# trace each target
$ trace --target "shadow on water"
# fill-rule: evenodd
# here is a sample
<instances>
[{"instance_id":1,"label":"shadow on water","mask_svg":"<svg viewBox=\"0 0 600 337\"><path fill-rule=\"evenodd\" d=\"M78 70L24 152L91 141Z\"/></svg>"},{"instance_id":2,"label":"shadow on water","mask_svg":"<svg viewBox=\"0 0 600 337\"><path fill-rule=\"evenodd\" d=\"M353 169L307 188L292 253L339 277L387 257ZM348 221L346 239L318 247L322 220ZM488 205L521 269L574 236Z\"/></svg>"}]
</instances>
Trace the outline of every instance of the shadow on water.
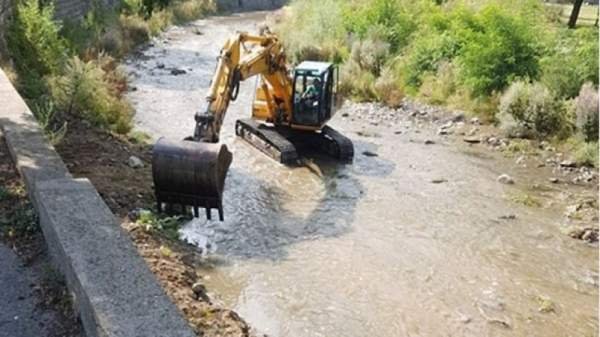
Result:
<instances>
[{"instance_id":1,"label":"shadow on water","mask_svg":"<svg viewBox=\"0 0 600 337\"><path fill-rule=\"evenodd\" d=\"M306 155L310 158L311 165L316 165L321 174L314 174L323 190L314 191L315 198L309 197L305 200L295 194L312 195L313 191L300 191L295 189L312 188L311 183L307 186L299 185L289 190L250 175L237 168L232 168L229 173L224 199L226 218L224 222L196 219L183 234L189 241L198 243L204 239L217 246L212 248L220 255L245 259L256 258L271 260L286 259L288 247L299 242L337 237L352 231L356 206L367 193L359 179L360 175L388 175L393 169L392 163L377 157L365 159L359 157L355 162L361 163L366 160L371 163L354 168L353 164L341 164L327 157L315 153ZM290 199L293 205L302 208L299 213L289 207ZM293 175L300 167L286 167ZM368 171L363 167L375 168ZM306 207L306 203L310 204L308 212Z\"/></svg>"}]
</instances>

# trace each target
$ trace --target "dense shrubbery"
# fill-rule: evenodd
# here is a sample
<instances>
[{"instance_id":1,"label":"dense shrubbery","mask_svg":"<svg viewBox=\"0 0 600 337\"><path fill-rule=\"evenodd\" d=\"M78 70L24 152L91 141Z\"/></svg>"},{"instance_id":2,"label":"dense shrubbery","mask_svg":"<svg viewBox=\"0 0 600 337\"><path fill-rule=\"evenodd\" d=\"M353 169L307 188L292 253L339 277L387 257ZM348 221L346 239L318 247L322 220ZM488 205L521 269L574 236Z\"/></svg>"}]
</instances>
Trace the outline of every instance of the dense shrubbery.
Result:
<instances>
[{"instance_id":1,"label":"dense shrubbery","mask_svg":"<svg viewBox=\"0 0 600 337\"><path fill-rule=\"evenodd\" d=\"M357 85L345 84L346 87L357 87L371 76L374 83L386 63L394 61L393 77L412 94L418 93L426 79L431 86L431 77L436 75L441 64L448 65L453 69L452 84L445 85L463 93L467 92L475 99L492 95L505 89L513 81L520 78L538 78L540 74L540 56L544 50L543 39L538 38L542 30L537 24L531 24L533 18L545 10L535 1L483 1L480 7L472 7L459 1L449 1L441 6L430 0L412 1L403 0L345 1L335 0L319 1L293 1L290 14L277 29L283 36L296 61L308 56L319 59L329 59L342 63L357 63L356 54L363 59L372 57L378 64L374 67L364 61L345 67L347 71L359 75ZM297 53L297 48L325 51L321 53ZM447 93L440 104L446 103L453 93ZM337 52L331 50L331 46L337 47ZM343 14L341 19L337 18L339 13ZM366 99L373 95L357 98ZM372 76L363 73L369 72Z\"/></svg>"},{"instance_id":2,"label":"dense shrubbery","mask_svg":"<svg viewBox=\"0 0 600 337\"><path fill-rule=\"evenodd\" d=\"M121 94L118 83L125 77L115 78L110 76L115 74L116 70L107 71L113 61L109 56L101 55L97 60L83 61L77 56L72 57L67 63L62 74L49 79L52 95L55 99L59 108L70 114L78 114L99 126L105 127L119 133L126 133L130 130L131 108L128 103L121 99Z\"/></svg>"},{"instance_id":3,"label":"dense shrubbery","mask_svg":"<svg viewBox=\"0 0 600 337\"><path fill-rule=\"evenodd\" d=\"M582 85L586 82L591 82L598 86L598 32L596 28L588 27L583 27L574 31L570 30L564 30L559 32L554 44L550 46L550 52L541 59L542 74L541 79L544 84L562 98L572 98L577 96Z\"/></svg>"},{"instance_id":4,"label":"dense shrubbery","mask_svg":"<svg viewBox=\"0 0 600 337\"><path fill-rule=\"evenodd\" d=\"M573 109L574 100L584 83L589 82L585 95L597 94L598 78L598 30L587 26L570 31L556 20L556 14L539 0L482 0L474 2L455 0L444 1L424 0L415 1L403 0L297 0L292 2L286 17L276 28L297 62L308 58L333 61L341 64L341 91L358 100L380 100L395 105L404 94L420 97L431 103L449 106L480 114L492 121L509 120L520 129L530 129L529 135L568 137L571 132L584 132L589 141L597 138L597 131L585 131L593 122L584 127L575 119L583 111L579 103ZM598 110L592 107L585 111Z\"/></svg>"},{"instance_id":5,"label":"dense shrubbery","mask_svg":"<svg viewBox=\"0 0 600 337\"><path fill-rule=\"evenodd\" d=\"M7 41L9 50L15 63L16 69L21 76L20 88L25 98L36 98L42 95L46 90L43 76L59 71L62 66L67 50L65 41L59 34L60 26L53 21L54 8L51 4L45 7L41 7L38 1L28 0L18 5L7 35Z\"/></svg>"},{"instance_id":6,"label":"dense shrubbery","mask_svg":"<svg viewBox=\"0 0 600 337\"><path fill-rule=\"evenodd\" d=\"M477 96L489 95L496 91L504 90L514 79L527 77L536 78L539 72L538 56L540 52L535 40L536 36L535 29L527 23L525 19L497 6L486 6L481 12L476 14L471 22L471 26L461 30L464 40L458 51L457 61L460 66L463 83L472 90L473 94Z\"/></svg>"},{"instance_id":7,"label":"dense shrubbery","mask_svg":"<svg viewBox=\"0 0 600 337\"><path fill-rule=\"evenodd\" d=\"M64 27L53 18L54 12L52 4L35 0L25 0L17 6L7 36L7 43L11 58L18 74L17 87L30 104L32 111L52 141L58 141L66 131L66 120L71 116L84 118L99 126L118 133L127 133L131 128L132 108L122 96L127 84L126 77L117 71L114 57L120 57L162 30L173 21L180 22L196 18L213 9L211 0L124 0L119 11L109 10L98 7L93 8L80 22L65 22Z\"/></svg>"}]
</instances>

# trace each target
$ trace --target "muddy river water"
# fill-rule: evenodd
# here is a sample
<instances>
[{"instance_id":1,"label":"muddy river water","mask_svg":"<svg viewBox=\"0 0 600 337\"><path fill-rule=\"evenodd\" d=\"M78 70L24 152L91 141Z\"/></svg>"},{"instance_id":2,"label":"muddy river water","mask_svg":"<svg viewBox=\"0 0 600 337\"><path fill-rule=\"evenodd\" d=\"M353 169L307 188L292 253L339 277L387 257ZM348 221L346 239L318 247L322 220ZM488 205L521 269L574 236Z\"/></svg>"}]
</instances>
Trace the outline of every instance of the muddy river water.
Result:
<instances>
[{"instance_id":1,"label":"muddy river water","mask_svg":"<svg viewBox=\"0 0 600 337\"><path fill-rule=\"evenodd\" d=\"M279 165L234 136L233 124L237 118L249 118L255 80L249 80L242 85L239 99L230 106L221 138L235 154L226 185L224 222L197 219L182 229L185 237L211 249L212 268L205 270L207 286L212 296L243 316L258 332L277 337L318 336L592 336L598 335L598 249L560 233L559 227L565 207L558 201L540 208L525 207L507 200L506 195L535 183L547 183L547 177L515 167L515 163L473 148L440 142L425 146L422 140L427 134L435 138L435 130L416 130L407 117L377 126L337 115L330 124L354 140L356 156L353 165L340 165L317 159L322 176L305 167L291 168ZM137 90L128 94L136 108L136 127L153 135L181 139L193 131L193 113L202 106L220 47L235 30L255 31L267 13L258 12L199 20L185 27L173 27L125 65ZM518 183L503 186L495 180L501 173L510 173ZM376 137L364 137L364 128L376 130ZM555 191L568 203L569 191ZM186 74L172 75L172 68L186 70ZM377 158L363 155L365 150L377 153ZM501 220L501 216L517 215L513 220ZM444 184L430 182L443 177Z\"/></svg>"}]
</instances>

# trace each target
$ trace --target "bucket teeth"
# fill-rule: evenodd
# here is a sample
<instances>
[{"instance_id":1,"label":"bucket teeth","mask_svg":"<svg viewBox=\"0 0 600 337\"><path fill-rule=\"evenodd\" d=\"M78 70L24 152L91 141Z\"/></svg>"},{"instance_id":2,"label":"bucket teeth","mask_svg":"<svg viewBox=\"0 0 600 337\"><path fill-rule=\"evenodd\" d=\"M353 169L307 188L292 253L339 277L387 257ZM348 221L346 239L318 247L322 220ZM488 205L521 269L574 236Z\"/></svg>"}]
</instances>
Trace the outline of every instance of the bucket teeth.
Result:
<instances>
[{"instance_id":1,"label":"bucket teeth","mask_svg":"<svg viewBox=\"0 0 600 337\"><path fill-rule=\"evenodd\" d=\"M232 155L225 145L187 141L175 142L162 138L157 141L153 149L152 170L158 211L162 212L164 203L168 209L172 209L174 205L180 205L183 213L188 205L194 209L194 216L199 217L199 208L205 208L207 218L211 220L211 209L218 209L219 219L224 220L222 200L224 185L227 172L232 160Z\"/></svg>"}]
</instances>

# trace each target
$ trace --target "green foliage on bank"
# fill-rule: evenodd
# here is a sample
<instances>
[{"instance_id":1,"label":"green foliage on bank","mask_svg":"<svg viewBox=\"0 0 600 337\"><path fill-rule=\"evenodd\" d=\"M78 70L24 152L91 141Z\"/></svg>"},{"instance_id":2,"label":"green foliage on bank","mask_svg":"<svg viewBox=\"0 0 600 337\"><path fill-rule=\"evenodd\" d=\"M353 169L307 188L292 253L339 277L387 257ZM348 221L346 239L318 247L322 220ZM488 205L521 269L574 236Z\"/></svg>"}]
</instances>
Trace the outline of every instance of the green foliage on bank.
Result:
<instances>
[{"instance_id":1,"label":"green foliage on bank","mask_svg":"<svg viewBox=\"0 0 600 337\"><path fill-rule=\"evenodd\" d=\"M127 86L127 77L117 69L117 60L173 23L188 21L215 10L211 0L124 0L119 9L106 9L94 2L91 10L80 20L57 21L54 17L54 8L51 2L41 2L37 0L21 0L16 6L6 36L9 57L17 73L16 82L17 89L28 102L33 113L38 119L51 141L58 142L67 131L67 121L72 118L82 118L99 127L122 134L131 131L132 107L123 96Z\"/></svg>"},{"instance_id":2,"label":"green foliage on bank","mask_svg":"<svg viewBox=\"0 0 600 337\"><path fill-rule=\"evenodd\" d=\"M452 0L444 1L422 0L294 0L286 12L286 18L280 21L275 30L281 35L294 62L309 59L331 60L341 65L341 91L355 100L379 100L395 106L403 95L413 96L430 103L461 109L481 115L490 121L499 122L501 115L510 117L513 122L531 136L563 138L579 134L589 141L598 140L596 128L578 123L573 103L577 100L579 112L585 110L589 120L597 119L597 108L581 106L592 103L594 99L578 98L585 83L588 87L586 96L598 91L598 31L596 27L580 27L571 31L552 15L552 9L538 0Z\"/></svg>"}]
</instances>

